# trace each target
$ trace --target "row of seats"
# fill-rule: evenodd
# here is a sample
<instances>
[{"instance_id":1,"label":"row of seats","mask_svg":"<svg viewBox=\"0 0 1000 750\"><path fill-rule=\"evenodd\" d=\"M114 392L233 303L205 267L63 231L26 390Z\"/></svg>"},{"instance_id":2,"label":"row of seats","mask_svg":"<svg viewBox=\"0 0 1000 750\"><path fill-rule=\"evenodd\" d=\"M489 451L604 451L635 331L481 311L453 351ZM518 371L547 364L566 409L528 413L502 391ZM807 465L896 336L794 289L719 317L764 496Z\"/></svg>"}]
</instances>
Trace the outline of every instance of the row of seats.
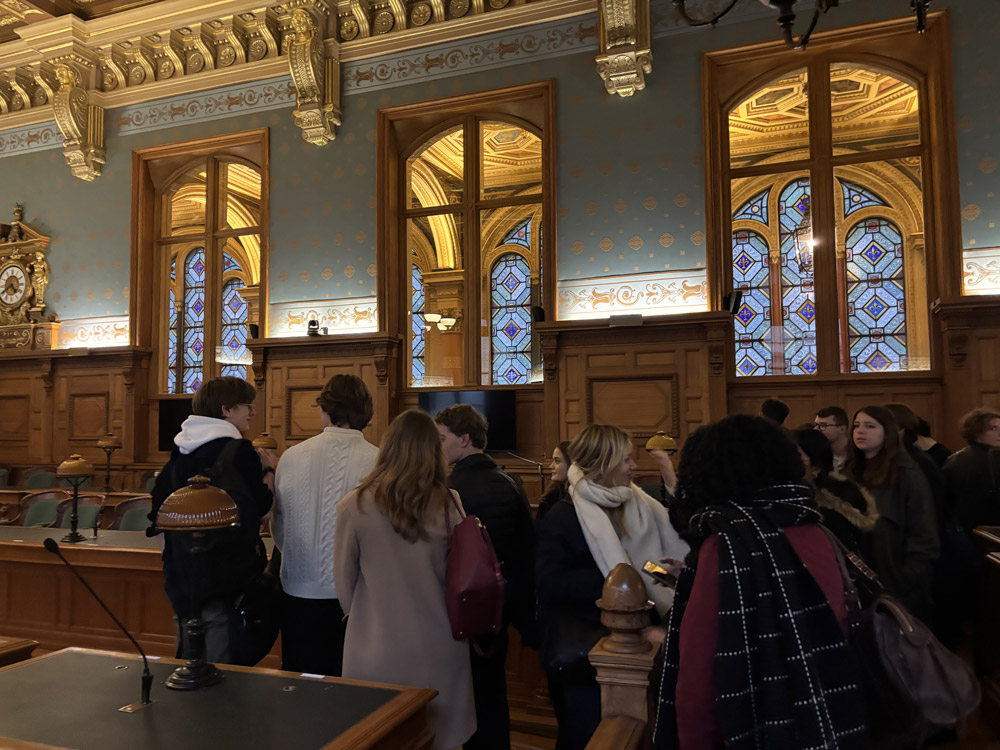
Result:
<instances>
[{"instance_id":1,"label":"row of seats","mask_svg":"<svg viewBox=\"0 0 1000 750\"><path fill-rule=\"evenodd\" d=\"M14 514L7 510L8 518L0 518L1 524L29 527L46 527L69 528L71 524L72 506L72 497L69 492L61 490L47 490L39 492L29 493L22 497ZM140 495L118 503L115 507L111 529L138 531L146 529L150 523L147 516L151 506L151 496ZM78 496L78 529L92 528L98 523L105 499L105 495L86 493Z\"/></svg>"},{"instance_id":2,"label":"row of seats","mask_svg":"<svg viewBox=\"0 0 1000 750\"><path fill-rule=\"evenodd\" d=\"M20 485L27 489L44 489L58 487L66 487L70 486L66 480L60 480L53 471L42 469L31 469L26 472ZM0 468L0 487L7 487L10 483L10 468ZM156 480L156 475L148 477L144 483L144 487L147 491L151 490ZM93 485L93 478L89 477L80 485L80 489L90 489Z\"/></svg>"}]
</instances>

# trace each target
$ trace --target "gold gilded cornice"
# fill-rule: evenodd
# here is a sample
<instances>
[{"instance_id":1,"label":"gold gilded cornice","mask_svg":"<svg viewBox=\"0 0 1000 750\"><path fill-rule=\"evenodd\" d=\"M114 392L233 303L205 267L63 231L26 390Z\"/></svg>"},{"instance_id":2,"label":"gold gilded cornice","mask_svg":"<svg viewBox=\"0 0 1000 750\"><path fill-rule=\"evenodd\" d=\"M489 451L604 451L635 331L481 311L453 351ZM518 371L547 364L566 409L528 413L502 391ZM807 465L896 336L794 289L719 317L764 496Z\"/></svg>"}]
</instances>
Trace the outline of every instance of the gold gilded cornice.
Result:
<instances>
[{"instance_id":1,"label":"gold gilded cornice","mask_svg":"<svg viewBox=\"0 0 1000 750\"><path fill-rule=\"evenodd\" d=\"M598 71L608 93L628 97L645 87L645 75L652 71L652 56L650 47L649 0L599 0L598 7L600 51L596 58Z\"/></svg>"}]
</instances>

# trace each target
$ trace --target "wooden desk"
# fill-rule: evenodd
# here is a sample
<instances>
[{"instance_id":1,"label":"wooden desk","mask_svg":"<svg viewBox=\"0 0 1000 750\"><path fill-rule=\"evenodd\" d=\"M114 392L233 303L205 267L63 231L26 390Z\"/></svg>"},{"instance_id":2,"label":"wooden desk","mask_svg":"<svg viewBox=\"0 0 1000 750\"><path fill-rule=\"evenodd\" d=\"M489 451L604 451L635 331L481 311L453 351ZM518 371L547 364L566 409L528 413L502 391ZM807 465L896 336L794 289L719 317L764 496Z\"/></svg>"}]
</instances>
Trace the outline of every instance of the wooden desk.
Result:
<instances>
[{"instance_id":1,"label":"wooden desk","mask_svg":"<svg viewBox=\"0 0 1000 750\"><path fill-rule=\"evenodd\" d=\"M0 746L14 750L69 748L76 750L134 750L138 748L181 747L187 750L217 750L221 748L321 748L331 750L430 750L434 739L427 725L427 706L437 693L433 690L331 678L305 678L294 673L219 665L226 678L217 685L192 692L168 690L162 683L179 662L169 658L149 663L154 676L153 703L132 714L117 709L139 700L142 663L138 656L80 649L68 649L0 669Z\"/></svg>"},{"instance_id":2,"label":"wooden desk","mask_svg":"<svg viewBox=\"0 0 1000 750\"><path fill-rule=\"evenodd\" d=\"M33 651L38 644L35 640L16 638L11 638L0 636L0 667L22 661L30 658Z\"/></svg>"}]
</instances>

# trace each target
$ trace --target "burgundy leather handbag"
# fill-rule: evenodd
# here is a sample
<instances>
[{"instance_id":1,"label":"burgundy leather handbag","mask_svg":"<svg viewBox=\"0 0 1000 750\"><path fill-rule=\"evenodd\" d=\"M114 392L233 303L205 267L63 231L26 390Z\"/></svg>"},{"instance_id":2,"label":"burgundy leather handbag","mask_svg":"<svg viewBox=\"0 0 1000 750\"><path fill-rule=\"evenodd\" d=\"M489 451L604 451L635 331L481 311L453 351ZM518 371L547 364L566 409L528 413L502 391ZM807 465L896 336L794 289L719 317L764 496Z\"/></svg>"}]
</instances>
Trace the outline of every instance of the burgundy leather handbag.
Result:
<instances>
[{"instance_id":1,"label":"burgundy leather handbag","mask_svg":"<svg viewBox=\"0 0 1000 750\"><path fill-rule=\"evenodd\" d=\"M465 640L479 636L497 634L501 631L506 585L494 548L485 528L476 516L463 514L453 496L452 501L462 520L452 529L447 506L444 513L449 541L446 574L446 605L453 636L457 640Z\"/></svg>"}]
</instances>

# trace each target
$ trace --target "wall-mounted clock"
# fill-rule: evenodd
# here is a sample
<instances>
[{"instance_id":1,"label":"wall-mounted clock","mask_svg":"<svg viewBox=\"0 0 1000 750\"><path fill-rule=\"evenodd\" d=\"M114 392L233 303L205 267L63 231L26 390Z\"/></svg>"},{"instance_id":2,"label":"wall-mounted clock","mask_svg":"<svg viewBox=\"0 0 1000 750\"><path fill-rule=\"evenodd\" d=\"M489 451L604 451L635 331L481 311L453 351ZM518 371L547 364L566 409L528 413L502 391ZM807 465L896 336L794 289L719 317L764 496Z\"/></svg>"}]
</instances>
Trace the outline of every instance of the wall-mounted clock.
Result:
<instances>
[{"instance_id":1,"label":"wall-mounted clock","mask_svg":"<svg viewBox=\"0 0 1000 750\"><path fill-rule=\"evenodd\" d=\"M30 288L27 272L23 266L16 262L10 262L0 268L0 303L10 309L18 307L25 299Z\"/></svg>"}]
</instances>

